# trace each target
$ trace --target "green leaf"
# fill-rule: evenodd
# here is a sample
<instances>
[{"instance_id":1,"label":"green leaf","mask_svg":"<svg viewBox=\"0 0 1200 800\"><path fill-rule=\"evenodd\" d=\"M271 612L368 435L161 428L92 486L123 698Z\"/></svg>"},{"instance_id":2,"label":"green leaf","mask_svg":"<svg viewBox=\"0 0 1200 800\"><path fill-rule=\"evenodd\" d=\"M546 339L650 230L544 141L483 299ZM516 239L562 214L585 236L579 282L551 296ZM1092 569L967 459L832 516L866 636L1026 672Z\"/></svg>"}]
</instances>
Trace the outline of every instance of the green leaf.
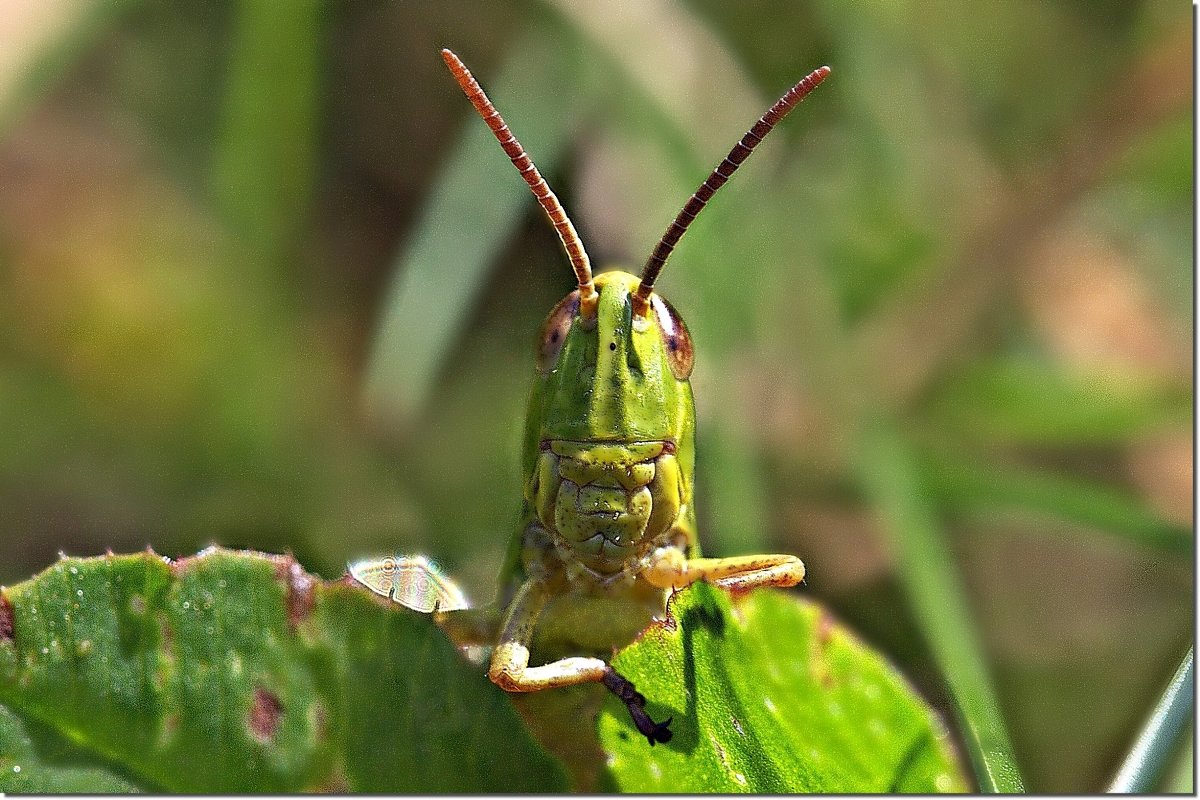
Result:
<instances>
[{"instance_id":1,"label":"green leaf","mask_svg":"<svg viewBox=\"0 0 1200 800\"><path fill-rule=\"evenodd\" d=\"M467 662L429 618L383 602L356 586L316 581L289 558L214 550L174 563L152 554L64 560L32 579L6 590L0 603L0 710L47 729L71 744L71 758L37 760L24 791L52 791L80 775L73 759L100 758L144 786L172 792L295 792L305 790L400 792L560 791L566 787L562 768L533 742L505 695L488 682L480 668ZM31 752L29 729L10 723L0 725L0 753ZM101 791L115 779L99 772L89 791ZM0 780L1 791L20 775L10 769Z\"/></svg>"},{"instance_id":2,"label":"green leaf","mask_svg":"<svg viewBox=\"0 0 1200 800\"><path fill-rule=\"evenodd\" d=\"M881 419L865 431L859 455L859 469L865 489L881 517L885 533L899 563L899 578L953 695L979 788L985 792L1023 792L1024 787L987 669L979 637L972 625L964 590L953 567L953 559L932 504L921 481L915 454L900 434Z\"/></svg>"},{"instance_id":3,"label":"green leaf","mask_svg":"<svg viewBox=\"0 0 1200 800\"><path fill-rule=\"evenodd\" d=\"M385 602L349 582L324 583L308 575L289 557L213 549L176 563L150 553L65 560L0 595L0 754L0 791L294 792L304 790L402 792L562 791L567 787L562 765L539 748L503 693L465 659L428 617ZM652 749L633 729L624 706L608 695L597 733L604 750L592 752L594 770L606 767L609 785L631 791L949 791L966 786L938 719L885 660L828 618L818 607L777 592L755 592L733 604L725 594L702 584L675 596L671 608L674 622L653 628L615 661L650 699L652 713L674 716L675 740ZM590 716L571 715L579 694L547 692L544 699L567 706L566 719L585 753Z\"/></svg>"},{"instance_id":4,"label":"green leaf","mask_svg":"<svg viewBox=\"0 0 1200 800\"><path fill-rule=\"evenodd\" d=\"M117 769L97 758L81 751L47 726L20 717L0 704L0 793L82 793L89 794L142 792L150 787L132 782L121 775Z\"/></svg>"},{"instance_id":5,"label":"green leaf","mask_svg":"<svg viewBox=\"0 0 1200 800\"><path fill-rule=\"evenodd\" d=\"M859 793L965 791L965 784L939 721L893 668L817 607L779 592L755 591L733 603L719 591L702 583L672 598L670 622L652 628L614 660L614 666L633 681L649 700L647 709L656 720L672 716L673 740L653 748L631 727L625 707L610 697L600 720L600 739L609 755L609 771L615 785L626 792L818 792Z\"/></svg>"}]
</instances>

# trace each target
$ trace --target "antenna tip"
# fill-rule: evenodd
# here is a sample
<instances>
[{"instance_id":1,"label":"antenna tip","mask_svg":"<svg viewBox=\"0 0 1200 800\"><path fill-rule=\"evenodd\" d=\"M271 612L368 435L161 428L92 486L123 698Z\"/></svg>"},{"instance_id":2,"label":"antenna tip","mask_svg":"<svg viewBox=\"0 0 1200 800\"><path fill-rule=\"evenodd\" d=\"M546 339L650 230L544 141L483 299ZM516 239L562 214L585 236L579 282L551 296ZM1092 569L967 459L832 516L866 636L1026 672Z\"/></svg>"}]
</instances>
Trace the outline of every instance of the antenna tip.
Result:
<instances>
[{"instance_id":1,"label":"antenna tip","mask_svg":"<svg viewBox=\"0 0 1200 800\"><path fill-rule=\"evenodd\" d=\"M440 52L443 59L448 65L453 65L461 62L459 58L448 48L442 48Z\"/></svg>"}]
</instances>

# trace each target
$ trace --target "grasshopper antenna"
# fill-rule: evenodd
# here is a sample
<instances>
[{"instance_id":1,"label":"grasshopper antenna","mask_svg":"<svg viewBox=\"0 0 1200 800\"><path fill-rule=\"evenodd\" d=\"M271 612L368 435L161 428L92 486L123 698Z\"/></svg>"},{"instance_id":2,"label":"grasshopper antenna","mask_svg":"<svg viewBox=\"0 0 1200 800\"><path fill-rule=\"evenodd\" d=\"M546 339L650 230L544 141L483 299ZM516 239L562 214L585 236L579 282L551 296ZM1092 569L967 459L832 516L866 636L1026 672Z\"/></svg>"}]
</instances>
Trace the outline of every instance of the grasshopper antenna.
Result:
<instances>
[{"instance_id":1,"label":"grasshopper antenna","mask_svg":"<svg viewBox=\"0 0 1200 800\"><path fill-rule=\"evenodd\" d=\"M648 311L653 286L667 259L691 223L716 192L742 164L754 149L785 116L832 72L828 66L823 66L808 75L785 93L742 138L699 187L665 232L646 264L633 299L634 312L643 315Z\"/></svg>"},{"instance_id":2,"label":"grasshopper antenna","mask_svg":"<svg viewBox=\"0 0 1200 800\"><path fill-rule=\"evenodd\" d=\"M594 304L596 296L589 259L578 234L559 201L474 77L459 58L450 49L442 49L441 54L450 71L472 104L496 137L505 153L510 159L532 191L553 225L565 249L575 273L583 307Z\"/></svg>"}]
</instances>

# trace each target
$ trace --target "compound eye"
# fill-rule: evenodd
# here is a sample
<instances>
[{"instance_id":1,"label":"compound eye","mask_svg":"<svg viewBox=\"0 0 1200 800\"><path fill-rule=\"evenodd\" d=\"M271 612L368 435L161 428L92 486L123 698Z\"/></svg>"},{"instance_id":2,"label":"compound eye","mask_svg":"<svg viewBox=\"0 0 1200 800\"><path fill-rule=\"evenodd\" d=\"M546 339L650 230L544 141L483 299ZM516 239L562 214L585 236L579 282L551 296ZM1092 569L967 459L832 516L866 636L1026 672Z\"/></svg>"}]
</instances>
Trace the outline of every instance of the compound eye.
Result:
<instances>
[{"instance_id":1,"label":"compound eye","mask_svg":"<svg viewBox=\"0 0 1200 800\"><path fill-rule=\"evenodd\" d=\"M579 292L577 289L568 295L554 307L544 322L539 333L536 363L539 373L546 374L551 371L557 362L560 352L579 309Z\"/></svg>"},{"instance_id":2,"label":"compound eye","mask_svg":"<svg viewBox=\"0 0 1200 800\"><path fill-rule=\"evenodd\" d=\"M652 303L663 339L671 372L676 379L681 381L689 379L694 365L694 350L690 335L682 319L669 303L656 294L652 298Z\"/></svg>"}]
</instances>

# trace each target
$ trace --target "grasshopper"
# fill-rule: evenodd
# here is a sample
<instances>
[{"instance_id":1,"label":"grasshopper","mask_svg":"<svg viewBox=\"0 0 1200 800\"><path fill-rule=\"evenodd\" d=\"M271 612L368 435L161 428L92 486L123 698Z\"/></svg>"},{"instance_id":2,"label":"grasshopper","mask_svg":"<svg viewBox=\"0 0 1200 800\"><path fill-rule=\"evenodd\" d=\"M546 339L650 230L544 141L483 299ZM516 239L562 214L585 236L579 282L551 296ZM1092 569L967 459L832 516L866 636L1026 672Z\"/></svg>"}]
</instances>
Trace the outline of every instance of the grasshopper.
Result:
<instances>
[{"instance_id":1,"label":"grasshopper","mask_svg":"<svg viewBox=\"0 0 1200 800\"><path fill-rule=\"evenodd\" d=\"M624 645L655 619L664 617L670 593L703 579L734 593L764 586L791 587L804 580L802 560L787 554L704 559L699 552L694 501L695 417L690 378L694 360L693 342L681 317L654 289L655 281L689 224L774 126L830 73L822 66L787 91L759 120L699 187L666 231L639 276L617 270L594 276L583 243L553 192L471 73L452 51L441 50L448 68L535 196L557 232L574 271L578 286L552 309L538 333L535 352L536 373L528 407L523 444L524 495L519 526L506 555L494 605L470 610L459 592L430 562L420 557L363 561L350 565L350 575L368 587L420 612L433 611L457 641L494 645L487 674L494 683L509 692L531 692L599 681L624 702L634 723L651 745L671 740L670 719L656 723L644 709L646 699L599 655ZM554 631L556 659L531 667L529 648L549 630Z\"/></svg>"}]
</instances>

